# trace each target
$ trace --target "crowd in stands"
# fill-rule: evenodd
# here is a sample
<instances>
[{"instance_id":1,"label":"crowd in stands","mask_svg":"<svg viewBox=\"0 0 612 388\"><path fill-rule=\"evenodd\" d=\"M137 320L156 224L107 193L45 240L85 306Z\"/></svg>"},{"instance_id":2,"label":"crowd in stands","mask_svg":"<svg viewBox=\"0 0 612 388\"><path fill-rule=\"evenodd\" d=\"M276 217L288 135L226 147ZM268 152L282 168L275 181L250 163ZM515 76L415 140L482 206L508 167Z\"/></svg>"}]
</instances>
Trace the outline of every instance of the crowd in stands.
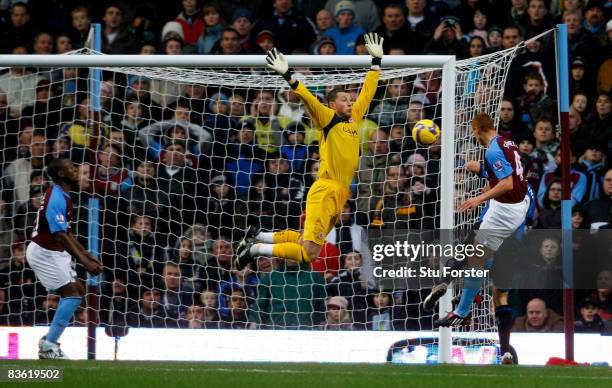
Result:
<instances>
[{"instance_id":1,"label":"crowd in stands","mask_svg":"<svg viewBox=\"0 0 612 388\"><path fill-rule=\"evenodd\" d=\"M104 266L99 319L102 324L137 327L232 328L276 328L336 330L431 330L433 317L419 306L428 289L380 291L371 274L372 261L367 242L368 229L395 228L417 231L439 227L440 141L428 147L418 146L411 137L412 125L422 118L434 118L441 80L439 71L382 82L361 130L363 145L351 197L316 261L300 264L260 256L255 267L236 271L234 247L250 224L269 231L303 226L305 198L319 168L317 133L296 96L287 88L278 90L216 87L106 71L100 84L101 110L95 113L88 92L88 69L9 68L0 72L0 324L37 325L50 323L59 297L42 289L25 259L25 249L47 184L44 168L52 158L67 157L79 165L80 179L72 195L75 233L84 246L97 234L100 259ZM61 54L83 48L92 23L101 23L104 54L261 54L275 46L285 54L337 55L366 54L363 33L374 31L383 36L387 55L452 54L463 60L514 47L531 38L511 64L500 108L498 134L518 144L524 175L537 195L537 207L530 228L555 230L561 227L561 166L553 35L539 36L560 22L568 25L570 58L570 107L572 226L575 230L612 230L612 2L592 0L446 0L375 1L371 0L135 1L34 1L0 2L0 54ZM510 295L518 315L515 331L561 331L563 307L553 284L561 268L560 240L551 236L539 241L520 264L535 279L541 279L542 289L517 290ZM612 246L593 245L590 232L574 243L575 270L592 279L593 288L576 291L576 331L600 332L612 324ZM99 228L90 226L94 200L99 200ZM86 309L76 313L73 325L87 324ZM324 101L325 90L314 91ZM354 99L359 88L349 89Z\"/></svg>"}]
</instances>

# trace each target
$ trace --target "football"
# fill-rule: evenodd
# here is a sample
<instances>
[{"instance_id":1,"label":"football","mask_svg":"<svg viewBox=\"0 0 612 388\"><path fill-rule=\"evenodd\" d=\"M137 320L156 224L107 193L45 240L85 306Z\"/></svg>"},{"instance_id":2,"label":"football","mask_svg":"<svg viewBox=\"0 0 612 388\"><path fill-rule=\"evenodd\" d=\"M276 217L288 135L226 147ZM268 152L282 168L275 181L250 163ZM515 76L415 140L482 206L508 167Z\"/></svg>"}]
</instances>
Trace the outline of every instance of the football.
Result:
<instances>
[{"instance_id":1,"label":"football","mask_svg":"<svg viewBox=\"0 0 612 388\"><path fill-rule=\"evenodd\" d=\"M426 145L430 145L435 142L440 135L441 132L439 126L433 121L429 119L424 119L417 122L414 126L412 130L412 136L417 144Z\"/></svg>"}]
</instances>

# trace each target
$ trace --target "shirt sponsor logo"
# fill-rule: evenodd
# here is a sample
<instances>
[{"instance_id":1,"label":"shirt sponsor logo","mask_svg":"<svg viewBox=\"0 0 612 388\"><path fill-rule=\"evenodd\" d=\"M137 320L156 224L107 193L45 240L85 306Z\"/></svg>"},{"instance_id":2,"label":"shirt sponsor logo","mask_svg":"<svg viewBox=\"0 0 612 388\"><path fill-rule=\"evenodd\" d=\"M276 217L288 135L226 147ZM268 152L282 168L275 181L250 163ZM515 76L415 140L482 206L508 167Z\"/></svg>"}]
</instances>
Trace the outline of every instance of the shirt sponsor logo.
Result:
<instances>
[{"instance_id":1,"label":"shirt sponsor logo","mask_svg":"<svg viewBox=\"0 0 612 388\"><path fill-rule=\"evenodd\" d=\"M55 216L55 218L56 222L60 223L64 223L65 221L65 219L63 215L61 214L59 214Z\"/></svg>"}]
</instances>

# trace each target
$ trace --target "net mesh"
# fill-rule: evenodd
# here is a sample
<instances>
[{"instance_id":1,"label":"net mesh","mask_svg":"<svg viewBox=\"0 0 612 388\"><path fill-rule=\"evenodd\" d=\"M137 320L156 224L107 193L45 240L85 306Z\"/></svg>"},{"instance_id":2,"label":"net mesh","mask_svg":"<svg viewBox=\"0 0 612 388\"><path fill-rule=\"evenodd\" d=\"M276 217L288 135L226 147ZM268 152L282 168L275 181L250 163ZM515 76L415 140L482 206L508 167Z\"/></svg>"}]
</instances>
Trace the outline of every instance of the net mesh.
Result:
<instances>
[{"instance_id":1,"label":"net mesh","mask_svg":"<svg viewBox=\"0 0 612 388\"><path fill-rule=\"evenodd\" d=\"M79 165L80 178L71 194L74 205L73 231L85 247L96 237L105 270L100 283L99 320L102 325L176 328L276 328L370 330L432 330L433 316L420 308L428 286L380 291L371 275L372 258L367 246L367 231L374 229L398 230L398 238L439 227L440 145L422 146L413 141L410 130L417 120L427 118L441 124L441 69L382 69L378 90L361 129L361 156L349 203L317 260L297 268L272 257L260 257L255 268L240 273L232 267L235 245L250 224L266 230L301 229L306 196L318 169L317 131L282 78L261 69L194 69L164 68L152 67L104 69L100 88L101 112L92 112L89 69L4 69L0 79L0 107L3 214L0 247L4 299L3 320L12 325L49 324L59 299L45 291L25 261L25 250L47 181L42 171L51 159L66 155ZM509 65L518 48L456 63L455 116L455 207L463 200L478 193L484 182L465 173L464 160L481 159L482 151L471 136L470 120L477 112L488 112L498 123L498 110ZM341 85L355 98L368 69L296 68L297 76L321 101L332 86ZM482 303L476 306L472 329L478 332L495 330L488 291ZM456 215L455 228L467 230L478 220L478 212ZM326 305L334 297L346 304L346 313L336 317ZM79 309L72 325L86 325L86 309ZM92 222L92 198L100 201L98 224ZM101 55L85 48L71 55ZM78 277L86 278L85 270L77 265Z\"/></svg>"}]
</instances>

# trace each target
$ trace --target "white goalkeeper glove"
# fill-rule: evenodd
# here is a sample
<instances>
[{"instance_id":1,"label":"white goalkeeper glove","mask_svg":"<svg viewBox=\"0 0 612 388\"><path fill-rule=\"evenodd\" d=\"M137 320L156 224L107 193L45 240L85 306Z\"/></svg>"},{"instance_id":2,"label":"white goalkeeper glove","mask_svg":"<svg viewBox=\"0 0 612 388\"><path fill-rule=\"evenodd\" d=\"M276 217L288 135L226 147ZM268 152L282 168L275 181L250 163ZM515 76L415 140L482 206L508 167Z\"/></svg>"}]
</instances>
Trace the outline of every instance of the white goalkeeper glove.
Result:
<instances>
[{"instance_id":1,"label":"white goalkeeper glove","mask_svg":"<svg viewBox=\"0 0 612 388\"><path fill-rule=\"evenodd\" d=\"M291 73L288 63L283 54L279 52L275 47L267 52L266 60L268 63L267 67L273 70L284 78L289 83L291 79Z\"/></svg>"},{"instance_id":2,"label":"white goalkeeper glove","mask_svg":"<svg viewBox=\"0 0 612 388\"><path fill-rule=\"evenodd\" d=\"M384 54L383 46L384 38L380 37L377 33L369 33L365 35L365 43L366 41L365 47L368 52L372 57L372 66L380 66L382 58Z\"/></svg>"}]
</instances>

